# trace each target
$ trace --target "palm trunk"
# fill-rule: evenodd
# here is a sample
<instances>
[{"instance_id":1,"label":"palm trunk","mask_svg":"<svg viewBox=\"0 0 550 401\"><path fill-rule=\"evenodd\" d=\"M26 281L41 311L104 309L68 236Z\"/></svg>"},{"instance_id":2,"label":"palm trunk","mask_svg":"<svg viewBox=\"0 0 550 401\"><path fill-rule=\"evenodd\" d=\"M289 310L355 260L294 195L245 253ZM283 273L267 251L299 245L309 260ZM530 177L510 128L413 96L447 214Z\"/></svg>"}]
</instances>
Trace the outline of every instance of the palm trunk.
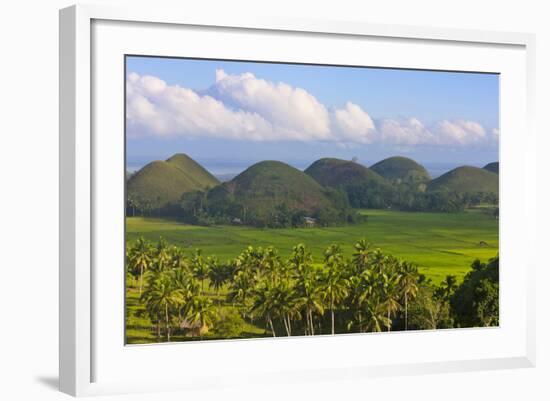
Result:
<instances>
[{"instance_id":1,"label":"palm trunk","mask_svg":"<svg viewBox=\"0 0 550 401\"><path fill-rule=\"evenodd\" d=\"M407 305L408 297L409 296L405 295L405 330L408 330L408 312Z\"/></svg>"},{"instance_id":2,"label":"palm trunk","mask_svg":"<svg viewBox=\"0 0 550 401\"><path fill-rule=\"evenodd\" d=\"M169 305L165 304L165 314L166 330L166 334L167 342L171 341L170 340L170 328L169 321L168 306Z\"/></svg>"},{"instance_id":3,"label":"palm trunk","mask_svg":"<svg viewBox=\"0 0 550 401\"><path fill-rule=\"evenodd\" d=\"M313 319L312 310L309 311L310 327L311 331L311 335L315 335Z\"/></svg>"},{"instance_id":4,"label":"palm trunk","mask_svg":"<svg viewBox=\"0 0 550 401\"><path fill-rule=\"evenodd\" d=\"M390 309L388 306L387 317L388 321L387 322L388 326L388 330L387 330L388 332L391 331L391 324L390 313Z\"/></svg>"},{"instance_id":5,"label":"palm trunk","mask_svg":"<svg viewBox=\"0 0 550 401\"><path fill-rule=\"evenodd\" d=\"M333 336L335 333L335 320L334 307L332 299L331 302L331 331Z\"/></svg>"},{"instance_id":6,"label":"palm trunk","mask_svg":"<svg viewBox=\"0 0 550 401\"><path fill-rule=\"evenodd\" d=\"M289 325L289 320L288 322L285 316L283 316L283 320L287 334L287 336L291 336L291 331Z\"/></svg>"},{"instance_id":7,"label":"palm trunk","mask_svg":"<svg viewBox=\"0 0 550 401\"><path fill-rule=\"evenodd\" d=\"M276 337L276 335L273 324L271 317L269 317L268 320L269 323L272 331L273 337Z\"/></svg>"},{"instance_id":8,"label":"palm trunk","mask_svg":"<svg viewBox=\"0 0 550 401\"><path fill-rule=\"evenodd\" d=\"M143 277L143 265L141 265L140 270L140 277L139 292L141 298L142 293Z\"/></svg>"}]
</instances>

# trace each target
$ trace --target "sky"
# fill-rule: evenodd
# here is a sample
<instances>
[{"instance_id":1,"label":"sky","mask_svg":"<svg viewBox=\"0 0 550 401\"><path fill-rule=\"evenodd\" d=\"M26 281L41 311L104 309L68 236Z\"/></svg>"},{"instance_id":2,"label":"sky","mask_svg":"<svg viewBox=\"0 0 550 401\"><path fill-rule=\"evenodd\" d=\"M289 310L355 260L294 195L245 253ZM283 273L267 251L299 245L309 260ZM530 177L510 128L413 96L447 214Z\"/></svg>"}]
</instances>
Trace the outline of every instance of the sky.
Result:
<instances>
[{"instance_id":1,"label":"sky","mask_svg":"<svg viewBox=\"0 0 550 401\"><path fill-rule=\"evenodd\" d=\"M338 66L304 65L128 56L126 60L126 132L128 169L133 170L153 160L163 160L175 153L186 153L217 174L236 173L255 162L268 159L283 161L302 169L320 157L355 158L366 166L390 156L400 155L412 158L433 170L467 164L479 166L498 159L499 115L499 76L494 74L448 72Z\"/></svg>"}]
</instances>

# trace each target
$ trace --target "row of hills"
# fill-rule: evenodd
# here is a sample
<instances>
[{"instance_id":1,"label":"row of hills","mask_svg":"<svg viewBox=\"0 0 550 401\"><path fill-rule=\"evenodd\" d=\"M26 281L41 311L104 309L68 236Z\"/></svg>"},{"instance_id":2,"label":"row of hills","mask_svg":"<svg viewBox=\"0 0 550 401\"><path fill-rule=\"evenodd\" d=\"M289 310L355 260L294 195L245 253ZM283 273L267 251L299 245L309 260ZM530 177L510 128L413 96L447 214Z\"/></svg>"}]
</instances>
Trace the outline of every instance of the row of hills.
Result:
<instances>
[{"instance_id":1,"label":"row of hills","mask_svg":"<svg viewBox=\"0 0 550 401\"><path fill-rule=\"evenodd\" d=\"M463 166L453 169L434 179L421 164L409 158L398 156L387 158L368 167L353 161L331 158L323 158L316 161L303 171L279 161L264 161L256 163L229 181L221 182L211 173L188 155L179 153L163 161L154 161L146 165L127 179L127 198L146 200L159 209L179 202L184 194L199 191L207 193L210 203L222 205L237 204L244 210L267 210L283 203L290 209L301 210L310 213L332 206L336 202L334 194L328 189L336 189L346 192L352 207L373 207L365 198L393 196L396 188L404 188L421 193L441 192L466 193L491 193L498 197L499 174L499 162L492 162L483 167Z\"/></svg>"}]
</instances>

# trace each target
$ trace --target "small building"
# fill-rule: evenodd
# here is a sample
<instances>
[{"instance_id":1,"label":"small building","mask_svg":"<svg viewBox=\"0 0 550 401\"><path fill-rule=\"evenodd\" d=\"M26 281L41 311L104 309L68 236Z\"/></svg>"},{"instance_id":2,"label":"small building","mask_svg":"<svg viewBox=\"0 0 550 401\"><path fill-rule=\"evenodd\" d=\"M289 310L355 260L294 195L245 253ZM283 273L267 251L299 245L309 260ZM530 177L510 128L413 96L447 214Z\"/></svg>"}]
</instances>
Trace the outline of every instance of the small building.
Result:
<instances>
[{"instance_id":1,"label":"small building","mask_svg":"<svg viewBox=\"0 0 550 401\"><path fill-rule=\"evenodd\" d=\"M314 227L316 224L316 219L311 217L306 216L305 218L304 216L304 223L306 227Z\"/></svg>"},{"instance_id":2,"label":"small building","mask_svg":"<svg viewBox=\"0 0 550 401\"><path fill-rule=\"evenodd\" d=\"M239 218L233 218L232 221L233 224L241 225L243 224L241 219Z\"/></svg>"}]
</instances>

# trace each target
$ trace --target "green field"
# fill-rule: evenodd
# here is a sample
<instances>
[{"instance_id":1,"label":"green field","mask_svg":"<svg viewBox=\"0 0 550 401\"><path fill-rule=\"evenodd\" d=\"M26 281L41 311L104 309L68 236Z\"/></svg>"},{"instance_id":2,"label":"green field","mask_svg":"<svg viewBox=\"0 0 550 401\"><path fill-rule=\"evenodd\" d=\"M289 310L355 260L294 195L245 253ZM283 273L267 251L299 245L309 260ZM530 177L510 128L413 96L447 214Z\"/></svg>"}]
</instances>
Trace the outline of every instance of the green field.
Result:
<instances>
[{"instance_id":1,"label":"green field","mask_svg":"<svg viewBox=\"0 0 550 401\"><path fill-rule=\"evenodd\" d=\"M238 226L194 226L163 219L133 217L127 218L127 240L132 241L142 236L151 241L157 241L161 235L171 244L185 247L190 251L200 247L206 255L214 255L223 260L234 258L247 246L265 246L272 245L277 248L282 256L288 256L293 246L299 243L305 243L312 252L316 262L321 262L323 253L327 246L332 243L340 244L347 256L351 256L353 243L362 238L366 238L375 247L379 247L385 252L418 264L420 272L438 283L450 274L456 275L460 280L469 269L472 261L477 258L485 260L495 256L498 251L498 221L479 209L456 213L436 213L402 212L386 210L363 210L362 213L368 216L367 221L360 224L337 227L319 228L267 229Z\"/></svg>"}]
</instances>

